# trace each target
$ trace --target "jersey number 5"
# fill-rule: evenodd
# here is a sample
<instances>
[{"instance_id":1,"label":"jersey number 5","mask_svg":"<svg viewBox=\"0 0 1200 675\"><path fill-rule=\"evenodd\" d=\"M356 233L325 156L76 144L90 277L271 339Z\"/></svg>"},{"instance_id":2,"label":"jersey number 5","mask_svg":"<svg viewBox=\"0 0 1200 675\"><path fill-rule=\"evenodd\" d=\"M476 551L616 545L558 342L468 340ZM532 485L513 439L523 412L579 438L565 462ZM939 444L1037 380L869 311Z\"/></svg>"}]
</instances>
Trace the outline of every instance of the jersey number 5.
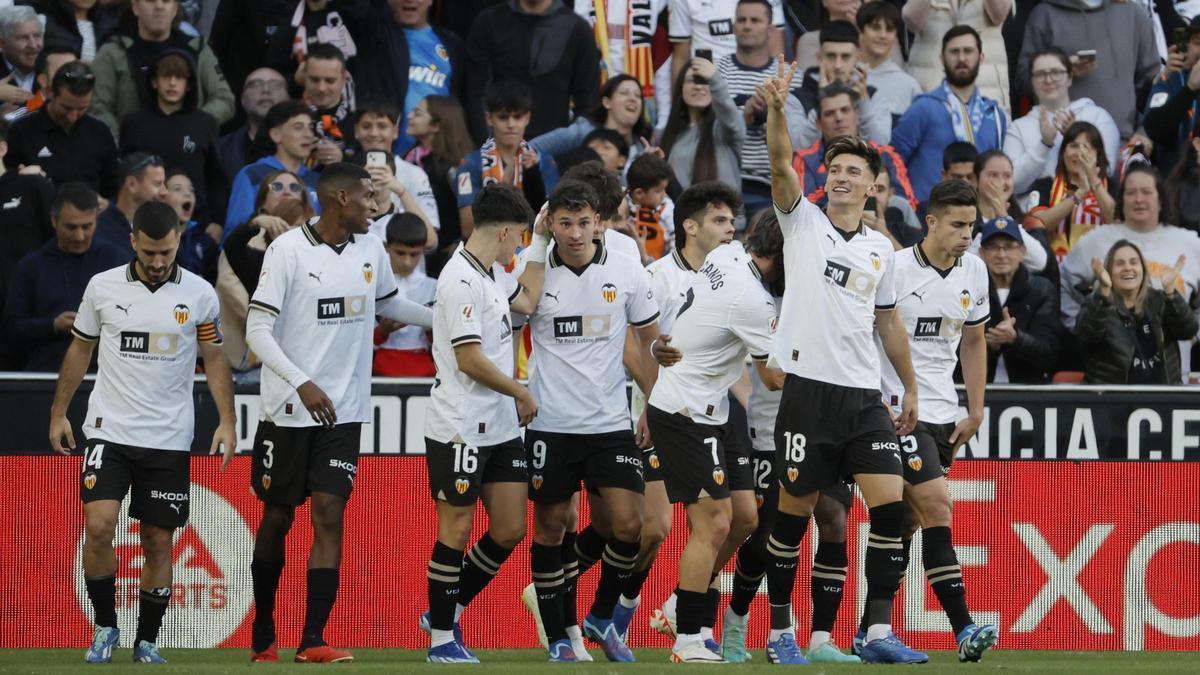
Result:
<instances>
[{"instance_id":1,"label":"jersey number 5","mask_svg":"<svg viewBox=\"0 0 1200 675\"><path fill-rule=\"evenodd\" d=\"M806 444L806 437L802 434L785 431L785 455L788 462L793 463L800 463L804 461Z\"/></svg>"}]
</instances>

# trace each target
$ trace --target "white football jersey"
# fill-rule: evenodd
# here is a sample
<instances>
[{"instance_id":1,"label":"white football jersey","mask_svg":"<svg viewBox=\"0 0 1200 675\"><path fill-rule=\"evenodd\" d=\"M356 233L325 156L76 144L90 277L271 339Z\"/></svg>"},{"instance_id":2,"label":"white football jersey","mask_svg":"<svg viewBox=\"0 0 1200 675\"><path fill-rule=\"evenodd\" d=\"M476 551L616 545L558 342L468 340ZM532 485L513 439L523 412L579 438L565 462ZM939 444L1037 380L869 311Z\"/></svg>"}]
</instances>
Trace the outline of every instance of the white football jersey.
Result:
<instances>
[{"instance_id":1,"label":"white football jersey","mask_svg":"<svg viewBox=\"0 0 1200 675\"><path fill-rule=\"evenodd\" d=\"M710 49L714 59L736 51L734 28L735 17L738 0L670 0L668 32L670 40L674 42L690 40L693 56L698 49ZM784 27L782 0L767 0L772 8L772 24L778 27Z\"/></svg>"},{"instance_id":2,"label":"white football jersey","mask_svg":"<svg viewBox=\"0 0 1200 675\"><path fill-rule=\"evenodd\" d=\"M145 283L135 275L136 261L95 275L88 283L74 322L73 335L85 340L99 342L97 379L90 396L83 431L86 437L137 447L186 452L191 450L194 429L193 386L199 341L220 345L218 328L219 306L214 288L203 279L176 265L165 282L156 286Z\"/></svg>"},{"instance_id":3,"label":"white football jersey","mask_svg":"<svg viewBox=\"0 0 1200 675\"><path fill-rule=\"evenodd\" d=\"M775 207L784 237L784 257L786 285L773 352L782 370L798 376L840 386L876 390L880 381L879 360L873 337L876 309L891 309L896 302L893 277L894 252L890 241L881 234L862 225L849 237L833 225L820 208L801 195L787 212Z\"/></svg>"},{"instance_id":4,"label":"white football jersey","mask_svg":"<svg viewBox=\"0 0 1200 675\"><path fill-rule=\"evenodd\" d=\"M646 271L634 260L611 254L597 241L595 257L582 268L572 268L563 262L555 248L549 255L542 294L536 311L530 319L533 348L530 361L530 388L539 404L538 415L528 427L533 430L563 433L587 434L629 430L631 426L622 358L628 326L639 327L653 323L659 315Z\"/></svg>"},{"instance_id":5,"label":"white football jersey","mask_svg":"<svg viewBox=\"0 0 1200 675\"><path fill-rule=\"evenodd\" d=\"M695 272L677 248L672 247L669 254L651 263L646 269L651 279L651 288L660 313L659 322L660 334L670 335L676 317L696 276Z\"/></svg>"},{"instance_id":6,"label":"white football jersey","mask_svg":"<svg viewBox=\"0 0 1200 675\"><path fill-rule=\"evenodd\" d=\"M436 298L436 280L427 276L421 272L415 270L406 277L396 280L399 295L423 306L432 306ZM428 329L417 325L407 325L389 334L386 340L378 346L385 349L404 350L417 350L429 348Z\"/></svg>"},{"instance_id":7,"label":"white football jersey","mask_svg":"<svg viewBox=\"0 0 1200 675\"><path fill-rule=\"evenodd\" d=\"M901 314L910 343L910 353L918 384L918 408L920 421L936 424L952 423L958 419L959 401L952 374L958 361L957 351L963 326L974 326L986 323L990 315L988 274L984 261L972 254L962 256L949 271L944 273L933 266L918 245L896 252L895 277L897 309ZM882 365L882 393L886 404L896 407L905 391L876 334L876 341Z\"/></svg>"},{"instance_id":8,"label":"white football jersey","mask_svg":"<svg viewBox=\"0 0 1200 675\"><path fill-rule=\"evenodd\" d=\"M765 452L775 452L775 447L773 435L778 411L782 395L782 390L769 390L759 376L757 367L750 367L749 372L752 387L748 398L747 419L752 448L756 451ZM776 302L777 316L780 298L775 297Z\"/></svg>"},{"instance_id":9,"label":"white football jersey","mask_svg":"<svg viewBox=\"0 0 1200 675\"><path fill-rule=\"evenodd\" d=\"M382 242L372 234L355 235L338 247L324 242L311 224L305 224L276 238L266 251L258 285L250 302L251 308L265 311L278 316L272 334L286 356L330 397L340 423L371 423L370 382L376 303L398 293L388 256ZM270 368L263 368L260 390L262 418L284 428L320 426L303 404L297 391Z\"/></svg>"},{"instance_id":10,"label":"white football jersey","mask_svg":"<svg viewBox=\"0 0 1200 675\"><path fill-rule=\"evenodd\" d=\"M513 329L510 317L510 302L520 291L519 284L507 295L493 268L487 268L465 248L460 248L445 265L438 278L433 327L433 354L437 375L425 416L425 436L441 443L462 442L475 447L496 445L520 436L519 422L514 400L470 378L458 369L453 347L461 344L478 343L483 354L503 374L510 376L514 373Z\"/></svg>"},{"instance_id":11,"label":"white football jersey","mask_svg":"<svg viewBox=\"0 0 1200 675\"><path fill-rule=\"evenodd\" d=\"M673 336L673 344L683 352L682 360L670 367L661 367L648 404L668 413L681 413L702 424L719 425L726 423L728 415L728 389L738 380L748 352L753 359L765 361L769 356L772 326L776 316L775 302L762 284L760 273L739 244L725 244L710 252L689 291L675 323L677 335Z\"/></svg>"}]
</instances>

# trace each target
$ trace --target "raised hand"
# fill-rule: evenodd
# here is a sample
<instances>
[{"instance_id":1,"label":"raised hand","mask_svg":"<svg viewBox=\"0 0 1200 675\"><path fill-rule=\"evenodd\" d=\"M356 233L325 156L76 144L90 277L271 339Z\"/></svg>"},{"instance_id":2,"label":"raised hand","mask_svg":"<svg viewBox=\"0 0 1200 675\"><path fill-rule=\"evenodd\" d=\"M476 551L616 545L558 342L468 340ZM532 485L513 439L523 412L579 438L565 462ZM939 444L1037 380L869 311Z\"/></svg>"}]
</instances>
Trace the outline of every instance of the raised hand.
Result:
<instances>
[{"instance_id":1,"label":"raised hand","mask_svg":"<svg viewBox=\"0 0 1200 675\"><path fill-rule=\"evenodd\" d=\"M785 65L785 57L781 54L777 56L775 76L764 80L761 87L761 93L768 106L778 111L783 111L787 96L790 95L792 81L798 69L798 65L794 61L789 65Z\"/></svg>"},{"instance_id":2,"label":"raised hand","mask_svg":"<svg viewBox=\"0 0 1200 675\"><path fill-rule=\"evenodd\" d=\"M1102 261L1098 258L1093 257L1091 263L1092 268L1095 278L1095 285L1097 290L1106 298L1110 296L1112 288L1112 280ZM1164 286L1165 284L1165 274L1164 276Z\"/></svg>"},{"instance_id":3,"label":"raised hand","mask_svg":"<svg viewBox=\"0 0 1200 675\"><path fill-rule=\"evenodd\" d=\"M1186 263L1186 256L1180 254L1174 266L1165 270L1160 278L1164 294L1169 296L1178 290L1177 285L1180 275Z\"/></svg>"}]
</instances>

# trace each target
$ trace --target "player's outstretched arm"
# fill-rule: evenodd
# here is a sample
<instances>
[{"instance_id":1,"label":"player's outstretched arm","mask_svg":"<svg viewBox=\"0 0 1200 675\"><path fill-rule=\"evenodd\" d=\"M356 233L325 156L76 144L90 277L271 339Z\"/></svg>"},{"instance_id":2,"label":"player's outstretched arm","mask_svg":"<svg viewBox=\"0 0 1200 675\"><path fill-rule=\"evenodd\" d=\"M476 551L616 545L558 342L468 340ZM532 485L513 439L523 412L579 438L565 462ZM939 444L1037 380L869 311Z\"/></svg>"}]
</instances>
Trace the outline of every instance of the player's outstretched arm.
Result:
<instances>
[{"instance_id":1,"label":"player's outstretched arm","mask_svg":"<svg viewBox=\"0 0 1200 675\"><path fill-rule=\"evenodd\" d=\"M66 415L68 406L85 374L90 363L95 344L95 340L85 340L76 335L69 346L61 366L50 414L50 422L49 437L52 448L58 453L67 455L76 447L71 425Z\"/></svg>"},{"instance_id":2,"label":"player's outstretched arm","mask_svg":"<svg viewBox=\"0 0 1200 675\"><path fill-rule=\"evenodd\" d=\"M960 350L960 361L967 393L968 405L968 417L958 423L949 440L955 450L974 436L983 420L985 391L987 375L987 348L984 324L973 326L967 326L963 328Z\"/></svg>"},{"instance_id":3,"label":"player's outstretched arm","mask_svg":"<svg viewBox=\"0 0 1200 675\"><path fill-rule=\"evenodd\" d=\"M233 380L230 366L219 343L201 342L199 348L204 364L207 383L219 414L219 424L214 432L209 454L214 456L221 448L223 457L221 468L225 469L236 451L237 442L236 435L236 418Z\"/></svg>"},{"instance_id":4,"label":"player's outstretched arm","mask_svg":"<svg viewBox=\"0 0 1200 675\"><path fill-rule=\"evenodd\" d=\"M876 310L876 325L885 352L890 362L897 373L905 389L903 397L901 414L897 420L897 434L902 436L911 433L918 419L917 402L917 382L911 361L908 338L902 318L894 308Z\"/></svg>"},{"instance_id":5,"label":"player's outstretched arm","mask_svg":"<svg viewBox=\"0 0 1200 675\"><path fill-rule=\"evenodd\" d=\"M537 405L530 391L513 378L500 371L483 353L478 342L470 342L454 346L454 353L458 369L467 376L492 390L515 399L518 409L519 421L522 426L526 425L537 415Z\"/></svg>"},{"instance_id":6,"label":"player's outstretched arm","mask_svg":"<svg viewBox=\"0 0 1200 675\"><path fill-rule=\"evenodd\" d=\"M548 227L548 209L543 208L535 220L533 236L529 248L523 253L526 261L524 270L518 280L520 292L510 303L510 307L513 312L530 316L536 311L544 287L545 269L550 234Z\"/></svg>"},{"instance_id":7,"label":"player's outstretched arm","mask_svg":"<svg viewBox=\"0 0 1200 675\"><path fill-rule=\"evenodd\" d=\"M775 76L764 81L758 88L759 94L766 100L768 112L766 129L771 171L772 189L772 198L775 204L782 209L790 209L802 195L802 187L792 165L793 147L789 134L785 107L797 66L794 62L787 66L781 53L777 58L777 66Z\"/></svg>"},{"instance_id":8,"label":"player's outstretched arm","mask_svg":"<svg viewBox=\"0 0 1200 675\"><path fill-rule=\"evenodd\" d=\"M405 325L415 325L431 329L433 320L433 310L425 306L398 295L394 295L376 303L376 313L380 316Z\"/></svg>"}]
</instances>

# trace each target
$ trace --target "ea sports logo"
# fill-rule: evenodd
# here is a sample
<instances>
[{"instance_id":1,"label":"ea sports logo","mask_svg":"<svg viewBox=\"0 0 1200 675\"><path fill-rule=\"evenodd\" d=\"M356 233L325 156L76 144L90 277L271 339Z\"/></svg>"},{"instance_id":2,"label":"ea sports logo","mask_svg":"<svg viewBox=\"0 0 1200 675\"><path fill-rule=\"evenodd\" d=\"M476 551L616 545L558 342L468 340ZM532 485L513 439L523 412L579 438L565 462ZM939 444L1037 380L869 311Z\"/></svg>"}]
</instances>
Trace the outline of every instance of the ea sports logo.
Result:
<instances>
[{"instance_id":1,"label":"ea sports logo","mask_svg":"<svg viewBox=\"0 0 1200 675\"><path fill-rule=\"evenodd\" d=\"M253 548L252 534L241 514L219 494L193 483L190 491L191 515L189 523L176 531L172 550L173 586L169 609L159 641L161 647L216 647L230 637L247 616L253 596L238 578L245 566L245 553ZM131 647L135 634L139 600L140 574L144 561L139 539L140 523L127 517L129 501L127 496L120 508L114 541L118 563L116 583L116 603L120 628L123 635L122 646ZM77 602L87 616L91 616L91 605L87 596L81 564L84 540L81 532L75 561L75 589Z\"/></svg>"}]
</instances>

